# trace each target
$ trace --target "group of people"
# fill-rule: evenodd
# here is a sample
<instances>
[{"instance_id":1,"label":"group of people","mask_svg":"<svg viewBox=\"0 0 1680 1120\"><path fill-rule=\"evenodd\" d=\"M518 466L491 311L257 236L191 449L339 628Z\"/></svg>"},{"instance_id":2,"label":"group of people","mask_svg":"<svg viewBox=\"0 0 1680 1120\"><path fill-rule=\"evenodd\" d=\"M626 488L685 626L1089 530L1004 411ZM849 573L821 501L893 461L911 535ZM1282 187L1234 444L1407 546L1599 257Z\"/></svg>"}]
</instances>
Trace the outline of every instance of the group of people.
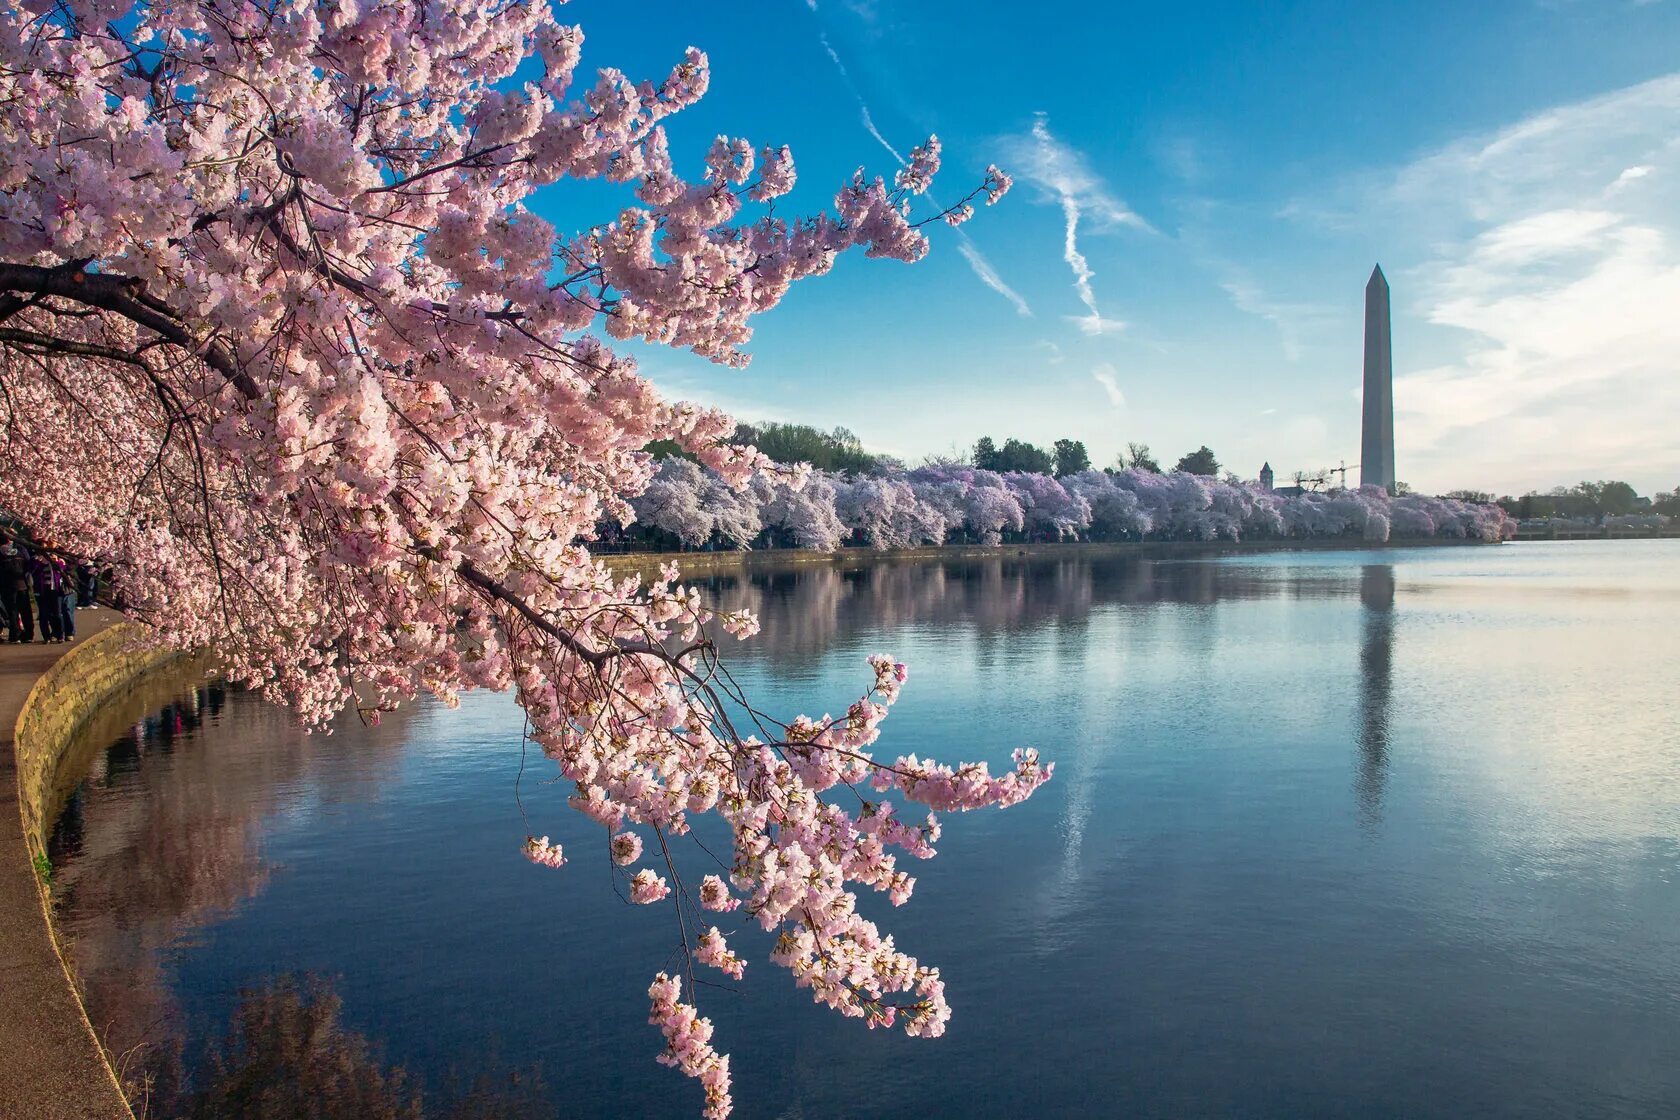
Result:
<instances>
[{"instance_id":1,"label":"group of people","mask_svg":"<svg viewBox=\"0 0 1680 1120\"><path fill-rule=\"evenodd\" d=\"M98 591L98 573L86 563L71 564L46 541L37 542L33 549L21 539L8 534L0 543L0 605L5 609L7 638L12 644L33 642L38 617L42 642L70 642L76 637L76 607L93 605Z\"/></svg>"}]
</instances>

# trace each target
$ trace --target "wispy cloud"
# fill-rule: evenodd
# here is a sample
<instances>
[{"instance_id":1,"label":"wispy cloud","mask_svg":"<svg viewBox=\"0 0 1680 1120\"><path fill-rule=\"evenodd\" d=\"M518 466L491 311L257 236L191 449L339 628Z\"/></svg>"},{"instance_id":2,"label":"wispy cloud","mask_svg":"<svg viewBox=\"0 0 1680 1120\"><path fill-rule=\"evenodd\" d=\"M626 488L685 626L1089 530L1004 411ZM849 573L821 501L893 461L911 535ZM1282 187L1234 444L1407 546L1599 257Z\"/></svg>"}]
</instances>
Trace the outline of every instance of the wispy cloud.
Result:
<instances>
[{"instance_id":1,"label":"wispy cloud","mask_svg":"<svg viewBox=\"0 0 1680 1120\"><path fill-rule=\"evenodd\" d=\"M1031 309L1021 295L1008 285L964 229L955 229L959 252L983 284L1009 301L1021 317L1032 317ZM868 104L824 30L819 32L819 41L857 105L863 127L902 168L908 161L885 136L876 124ZM853 2L845 5L865 22L872 23L879 17L874 4ZM819 12L817 0L805 0L812 13ZM929 199L938 205L930 193Z\"/></svg>"},{"instance_id":2,"label":"wispy cloud","mask_svg":"<svg viewBox=\"0 0 1680 1120\"><path fill-rule=\"evenodd\" d=\"M1118 333L1126 329L1128 325L1125 320L1106 318L1094 312L1087 315L1078 316L1072 315L1063 317L1068 321L1074 323L1086 336L1097 336Z\"/></svg>"},{"instance_id":3,"label":"wispy cloud","mask_svg":"<svg viewBox=\"0 0 1680 1120\"><path fill-rule=\"evenodd\" d=\"M985 285L1004 297L1014 306L1017 314L1023 317L1032 317L1031 309L1024 299L999 276L995 269L963 231L959 230L958 251L967 261L975 274Z\"/></svg>"},{"instance_id":4,"label":"wispy cloud","mask_svg":"<svg viewBox=\"0 0 1680 1120\"><path fill-rule=\"evenodd\" d=\"M1402 474L1451 483L1516 488L1583 477L1625 477L1643 487L1672 486L1680 477L1680 394L1672 389L1680 355L1680 73L1531 116L1491 135L1465 139L1397 170L1374 198L1392 237L1434 245L1434 258L1405 271L1396 281L1396 299L1406 310L1461 337L1457 356L1396 378L1395 397Z\"/></svg>"},{"instance_id":5,"label":"wispy cloud","mask_svg":"<svg viewBox=\"0 0 1680 1120\"><path fill-rule=\"evenodd\" d=\"M1111 405L1117 408L1124 407L1126 403L1125 397L1117 382L1117 371L1111 363L1102 363L1093 369L1091 373L1092 378L1105 392Z\"/></svg>"},{"instance_id":6,"label":"wispy cloud","mask_svg":"<svg viewBox=\"0 0 1680 1120\"><path fill-rule=\"evenodd\" d=\"M1098 229L1126 226L1153 232L1148 223L1110 193L1102 181L1090 168L1083 155L1051 134L1046 113L1037 113L1029 135L1010 139L1011 168L1036 186L1061 209L1064 225L1063 256L1073 275L1075 292L1087 311L1086 315L1068 317L1087 334L1105 334L1125 328L1124 321L1103 316L1099 309L1092 284L1095 274L1079 244L1080 223L1087 220Z\"/></svg>"},{"instance_id":7,"label":"wispy cloud","mask_svg":"<svg viewBox=\"0 0 1680 1120\"><path fill-rule=\"evenodd\" d=\"M1274 298L1245 270L1225 262L1216 262L1213 266L1226 277L1219 283L1238 310L1263 319L1273 324L1277 329L1285 357L1292 362L1300 360L1303 349L1303 335L1329 322L1335 313L1324 305L1305 302L1295 302Z\"/></svg>"}]
</instances>

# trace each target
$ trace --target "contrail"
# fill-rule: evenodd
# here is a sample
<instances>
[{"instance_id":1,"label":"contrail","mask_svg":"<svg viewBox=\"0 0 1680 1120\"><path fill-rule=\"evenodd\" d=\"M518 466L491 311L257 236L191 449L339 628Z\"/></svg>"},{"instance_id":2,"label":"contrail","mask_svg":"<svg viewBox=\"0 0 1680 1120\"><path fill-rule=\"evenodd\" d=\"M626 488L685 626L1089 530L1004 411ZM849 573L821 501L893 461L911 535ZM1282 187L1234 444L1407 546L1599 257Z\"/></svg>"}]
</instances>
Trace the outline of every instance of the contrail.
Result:
<instances>
[{"instance_id":1,"label":"contrail","mask_svg":"<svg viewBox=\"0 0 1680 1120\"><path fill-rule=\"evenodd\" d=\"M1009 301L1021 317L1032 317L1032 311L1024 299L1006 283L964 230L957 227L958 250L975 275L983 284ZM893 158L901 168L909 162L886 138L875 123L867 103L825 32L819 30L819 40L847 89L856 101L864 128ZM812 12L818 11L817 0L805 0ZM929 198L937 208L939 204L930 192Z\"/></svg>"}]
</instances>

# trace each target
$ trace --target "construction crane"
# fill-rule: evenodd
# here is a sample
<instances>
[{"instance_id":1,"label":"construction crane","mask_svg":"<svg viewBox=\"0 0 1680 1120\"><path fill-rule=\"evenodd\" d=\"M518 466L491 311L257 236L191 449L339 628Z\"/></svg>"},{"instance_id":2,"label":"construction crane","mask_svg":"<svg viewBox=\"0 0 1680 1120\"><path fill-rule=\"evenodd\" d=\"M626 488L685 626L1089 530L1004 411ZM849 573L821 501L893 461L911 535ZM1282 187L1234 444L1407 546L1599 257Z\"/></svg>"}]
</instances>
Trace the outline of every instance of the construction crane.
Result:
<instances>
[{"instance_id":1,"label":"construction crane","mask_svg":"<svg viewBox=\"0 0 1680 1120\"><path fill-rule=\"evenodd\" d=\"M1347 489L1347 472L1352 469L1356 469L1361 465L1357 463L1351 465L1347 464L1343 459L1339 468L1331 468L1326 471L1324 475L1336 474L1340 474L1341 488Z\"/></svg>"}]
</instances>

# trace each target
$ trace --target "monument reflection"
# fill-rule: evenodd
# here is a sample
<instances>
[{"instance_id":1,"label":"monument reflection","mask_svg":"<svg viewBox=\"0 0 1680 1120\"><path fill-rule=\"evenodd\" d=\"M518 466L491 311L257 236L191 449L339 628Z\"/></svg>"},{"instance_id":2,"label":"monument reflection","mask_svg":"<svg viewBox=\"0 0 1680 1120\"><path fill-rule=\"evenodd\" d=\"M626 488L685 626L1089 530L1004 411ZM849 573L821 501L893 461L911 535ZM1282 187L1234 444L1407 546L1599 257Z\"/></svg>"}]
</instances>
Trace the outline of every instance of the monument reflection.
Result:
<instances>
[{"instance_id":1,"label":"monument reflection","mask_svg":"<svg viewBox=\"0 0 1680 1120\"><path fill-rule=\"evenodd\" d=\"M1354 784L1361 826L1369 831L1380 825L1389 767L1396 578L1393 565L1363 565L1360 574L1359 593L1363 609L1361 621L1359 723L1359 770Z\"/></svg>"}]
</instances>

